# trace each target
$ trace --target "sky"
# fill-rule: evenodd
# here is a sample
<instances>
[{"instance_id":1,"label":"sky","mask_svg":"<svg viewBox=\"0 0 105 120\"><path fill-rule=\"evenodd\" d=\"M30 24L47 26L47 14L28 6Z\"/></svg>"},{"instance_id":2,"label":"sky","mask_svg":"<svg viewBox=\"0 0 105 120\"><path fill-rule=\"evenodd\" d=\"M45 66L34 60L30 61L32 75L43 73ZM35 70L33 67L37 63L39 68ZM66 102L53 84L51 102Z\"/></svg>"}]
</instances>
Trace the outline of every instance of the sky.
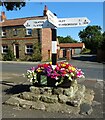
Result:
<instances>
[{"instance_id":1,"label":"sky","mask_svg":"<svg viewBox=\"0 0 105 120\"><path fill-rule=\"evenodd\" d=\"M15 11L6 11L5 7L2 7L2 11L5 11L5 13L7 17L7 19L21 18L26 17L38 16L42 16L43 14L43 10L45 5L47 5L48 8L51 12L56 13L58 18L70 18L83 17L87 17L91 22L90 21L89 25L97 25L101 26L102 29L103 27L103 3L102 1L100 2L27 2L25 7L21 8L21 10ZM78 41L80 41L80 39L78 35L78 33L87 27L87 26L83 27L79 27L75 28L76 27L70 28L57 28L57 36L62 36L67 37L65 36L70 36L74 39Z\"/></svg>"}]
</instances>

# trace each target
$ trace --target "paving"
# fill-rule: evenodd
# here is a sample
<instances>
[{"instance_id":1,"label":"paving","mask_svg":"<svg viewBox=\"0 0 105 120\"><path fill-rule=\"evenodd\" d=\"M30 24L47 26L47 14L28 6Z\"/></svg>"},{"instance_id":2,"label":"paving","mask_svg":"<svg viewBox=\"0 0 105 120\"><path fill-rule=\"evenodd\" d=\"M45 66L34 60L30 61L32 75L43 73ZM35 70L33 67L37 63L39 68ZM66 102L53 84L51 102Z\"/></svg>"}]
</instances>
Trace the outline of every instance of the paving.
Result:
<instances>
[{"instance_id":1,"label":"paving","mask_svg":"<svg viewBox=\"0 0 105 120\"><path fill-rule=\"evenodd\" d=\"M101 82L97 82L92 80L83 80L85 81L81 81L78 83L83 84L87 87L94 90L95 94L95 96L92 107L93 109L93 110L92 114L88 115L75 115L74 113L74 115L62 113L54 113L43 111L38 110L34 110L30 109L31 110L21 108L19 107L11 106L3 104L2 107L2 118L103 118L103 93L104 95L103 91L104 87L103 89L103 84L102 80ZM2 102L5 102L8 98L14 94L24 91L25 91L27 86L22 86L22 82L21 84L19 80L17 83L17 84L12 82L3 84L2 89L3 94L2 95ZM8 79L10 79L9 77ZM11 79L12 81L12 78Z\"/></svg>"},{"instance_id":2,"label":"paving","mask_svg":"<svg viewBox=\"0 0 105 120\"><path fill-rule=\"evenodd\" d=\"M91 79L81 80L77 82L81 84L82 84L89 88L94 90L95 93L95 97L92 106L93 112L89 115L81 115L69 114L61 113L49 112L38 110L28 109L24 109L20 107L13 106L2 104L2 118L64 118L86 118L98 118L103 119L104 115L103 108L105 92L103 92L105 89L104 85L104 81L103 80L97 81L98 80L93 80L90 78ZM5 72L2 77L3 81L1 83L0 81L0 85L2 85L2 103L3 103L14 94L25 91L27 87L30 83L20 74L12 73ZM21 84L27 84L26 86L24 85L24 86Z\"/></svg>"}]
</instances>

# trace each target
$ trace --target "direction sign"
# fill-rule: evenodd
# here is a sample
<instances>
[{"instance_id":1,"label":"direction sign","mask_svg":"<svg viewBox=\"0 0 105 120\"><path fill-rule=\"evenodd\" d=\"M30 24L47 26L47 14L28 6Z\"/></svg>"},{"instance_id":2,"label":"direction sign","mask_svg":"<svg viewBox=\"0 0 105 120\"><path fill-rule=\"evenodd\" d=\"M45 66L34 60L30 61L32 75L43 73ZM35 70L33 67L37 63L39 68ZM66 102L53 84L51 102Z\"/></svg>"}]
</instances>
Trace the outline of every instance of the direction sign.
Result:
<instances>
[{"instance_id":1,"label":"direction sign","mask_svg":"<svg viewBox=\"0 0 105 120\"><path fill-rule=\"evenodd\" d=\"M56 20L56 25L58 28L71 27L78 27L87 26L90 22L90 20L85 17L80 17L82 18L59 18L58 19L57 18L58 22ZM55 28L55 27L49 20L45 19L41 20L27 20L24 24L24 25L27 29L40 28Z\"/></svg>"},{"instance_id":2,"label":"direction sign","mask_svg":"<svg viewBox=\"0 0 105 120\"><path fill-rule=\"evenodd\" d=\"M40 28L55 28L52 24L48 22L49 21L45 19L43 20L27 20L24 24L24 25L27 29Z\"/></svg>"},{"instance_id":3,"label":"direction sign","mask_svg":"<svg viewBox=\"0 0 105 120\"><path fill-rule=\"evenodd\" d=\"M58 25L58 18L49 10L47 10L47 14L46 12L48 19L48 21L53 24L53 25L57 27Z\"/></svg>"},{"instance_id":4,"label":"direction sign","mask_svg":"<svg viewBox=\"0 0 105 120\"><path fill-rule=\"evenodd\" d=\"M88 25L90 22L90 20L85 17L80 17L82 18L58 18L58 28L71 27L80 27Z\"/></svg>"}]
</instances>

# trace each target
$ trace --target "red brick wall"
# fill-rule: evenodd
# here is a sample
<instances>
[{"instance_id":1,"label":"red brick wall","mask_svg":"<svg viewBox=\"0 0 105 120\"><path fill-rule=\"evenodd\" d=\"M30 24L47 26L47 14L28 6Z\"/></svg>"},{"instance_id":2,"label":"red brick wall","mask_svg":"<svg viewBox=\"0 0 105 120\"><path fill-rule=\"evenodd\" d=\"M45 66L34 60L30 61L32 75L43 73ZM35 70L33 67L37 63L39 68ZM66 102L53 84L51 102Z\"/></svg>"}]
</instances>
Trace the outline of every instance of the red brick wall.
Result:
<instances>
[{"instance_id":1,"label":"red brick wall","mask_svg":"<svg viewBox=\"0 0 105 120\"><path fill-rule=\"evenodd\" d=\"M45 28L43 29L42 30L42 42L41 40L42 44L41 43L42 47L42 61L48 60L49 58L49 56L51 60L51 56L52 44L52 40L51 29L49 28ZM49 50L50 51L50 57L49 55Z\"/></svg>"},{"instance_id":2,"label":"red brick wall","mask_svg":"<svg viewBox=\"0 0 105 120\"><path fill-rule=\"evenodd\" d=\"M63 58L63 51L64 50L60 49L59 58Z\"/></svg>"}]
</instances>

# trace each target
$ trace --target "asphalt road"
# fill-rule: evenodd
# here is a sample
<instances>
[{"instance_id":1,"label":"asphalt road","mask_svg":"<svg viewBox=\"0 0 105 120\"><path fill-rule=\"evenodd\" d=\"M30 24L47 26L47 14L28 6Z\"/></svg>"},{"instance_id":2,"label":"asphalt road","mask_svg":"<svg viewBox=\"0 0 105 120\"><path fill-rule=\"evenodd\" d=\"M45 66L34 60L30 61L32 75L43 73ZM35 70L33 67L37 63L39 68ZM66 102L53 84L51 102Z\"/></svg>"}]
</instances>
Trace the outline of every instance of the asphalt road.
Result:
<instances>
[{"instance_id":1,"label":"asphalt road","mask_svg":"<svg viewBox=\"0 0 105 120\"><path fill-rule=\"evenodd\" d=\"M100 63L96 62L85 61L75 60L71 60L70 63L71 64L80 69L82 69L83 73L84 72L86 79L91 79L95 80L93 79L103 80L103 69L104 67L102 66L105 66L105 64ZM32 67L37 65L37 63L34 64L32 63L29 64L25 63L20 64L22 63L14 63L10 62L12 63L2 63L2 74L8 73L12 73L12 74L14 73L20 75L26 72L26 70Z\"/></svg>"}]
</instances>

